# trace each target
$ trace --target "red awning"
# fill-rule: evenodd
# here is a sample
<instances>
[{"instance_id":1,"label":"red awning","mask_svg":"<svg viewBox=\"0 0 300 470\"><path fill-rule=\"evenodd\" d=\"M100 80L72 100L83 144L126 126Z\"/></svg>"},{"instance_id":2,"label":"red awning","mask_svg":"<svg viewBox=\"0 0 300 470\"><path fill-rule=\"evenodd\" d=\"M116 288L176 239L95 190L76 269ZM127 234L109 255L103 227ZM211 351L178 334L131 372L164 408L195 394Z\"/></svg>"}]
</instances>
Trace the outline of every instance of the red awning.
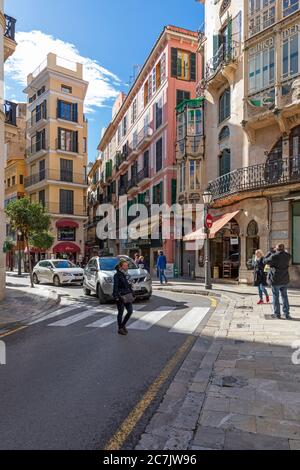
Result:
<instances>
[{"instance_id":1,"label":"red awning","mask_svg":"<svg viewBox=\"0 0 300 470\"><path fill-rule=\"evenodd\" d=\"M211 229L210 230L210 238L212 239L216 237L217 233L235 217L239 214L240 210L233 212L221 215L222 216L216 217L214 218L213 225ZM199 240L204 240L206 237L203 228L202 228L192 232L184 237L184 242L189 242Z\"/></svg>"},{"instance_id":2,"label":"red awning","mask_svg":"<svg viewBox=\"0 0 300 470\"><path fill-rule=\"evenodd\" d=\"M80 247L74 243L70 242L62 242L60 243L59 243L53 247L53 253L80 253L81 251Z\"/></svg>"},{"instance_id":3,"label":"red awning","mask_svg":"<svg viewBox=\"0 0 300 470\"><path fill-rule=\"evenodd\" d=\"M79 224L75 221L67 219L61 219L56 222L56 227L59 228L79 228Z\"/></svg>"}]
</instances>

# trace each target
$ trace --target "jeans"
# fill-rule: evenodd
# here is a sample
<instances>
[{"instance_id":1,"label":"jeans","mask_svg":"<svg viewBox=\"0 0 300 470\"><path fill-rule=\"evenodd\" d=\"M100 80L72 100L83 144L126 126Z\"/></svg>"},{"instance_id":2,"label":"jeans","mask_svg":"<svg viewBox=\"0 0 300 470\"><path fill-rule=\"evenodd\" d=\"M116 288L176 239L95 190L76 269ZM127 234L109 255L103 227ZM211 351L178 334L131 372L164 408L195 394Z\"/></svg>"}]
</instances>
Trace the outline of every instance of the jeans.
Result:
<instances>
[{"instance_id":1,"label":"jeans","mask_svg":"<svg viewBox=\"0 0 300 470\"><path fill-rule=\"evenodd\" d=\"M263 295L267 296L265 297L269 297L269 296L268 292L266 288L263 284L260 284L258 287L258 289L260 300L264 301L263 300Z\"/></svg>"},{"instance_id":2,"label":"jeans","mask_svg":"<svg viewBox=\"0 0 300 470\"><path fill-rule=\"evenodd\" d=\"M132 315L133 311L133 305L131 304L125 304L121 301L117 301L118 315L118 325L119 329L125 327ZM126 307L127 313L124 319L123 320L123 314Z\"/></svg>"},{"instance_id":3,"label":"jeans","mask_svg":"<svg viewBox=\"0 0 300 470\"><path fill-rule=\"evenodd\" d=\"M164 279L165 283L167 283L167 279L165 274L165 270L164 269L160 269L159 267L159 275L160 283L162 284Z\"/></svg>"},{"instance_id":4,"label":"jeans","mask_svg":"<svg viewBox=\"0 0 300 470\"><path fill-rule=\"evenodd\" d=\"M280 317L281 313L280 306L280 294L283 302L283 313L284 313L286 317L288 317L290 313L290 308L289 303L287 286L272 286L273 299L273 303L274 315Z\"/></svg>"}]
</instances>

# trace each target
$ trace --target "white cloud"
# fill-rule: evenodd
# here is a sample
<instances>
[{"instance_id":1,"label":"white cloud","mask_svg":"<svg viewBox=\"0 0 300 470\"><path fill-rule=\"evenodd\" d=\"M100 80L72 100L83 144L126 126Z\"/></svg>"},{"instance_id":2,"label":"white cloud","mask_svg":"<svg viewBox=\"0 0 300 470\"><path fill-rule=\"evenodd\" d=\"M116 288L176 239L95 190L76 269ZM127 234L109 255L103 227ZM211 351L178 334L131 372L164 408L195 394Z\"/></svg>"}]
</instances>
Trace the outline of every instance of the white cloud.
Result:
<instances>
[{"instance_id":1,"label":"white cloud","mask_svg":"<svg viewBox=\"0 0 300 470\"><path fill-rule=\"evenodd\" d=\"M120 81L118 77L114 74L100 65L96 60L81 56L75 45L68 43L39 31L33 31L29 32L18 32L15 37L18 44L15 52L5 64L5 72L10 79L25 87L27 83L27 75L35 70L45 59L49 52L54 52L60 57L76 62L82 63L84 67L84 79L88 81L89 85L85 105L87 113L91 113L97 108L102 107L107 105L109 100L116 98L119 92Z\"/></svg>"}]
</instances>

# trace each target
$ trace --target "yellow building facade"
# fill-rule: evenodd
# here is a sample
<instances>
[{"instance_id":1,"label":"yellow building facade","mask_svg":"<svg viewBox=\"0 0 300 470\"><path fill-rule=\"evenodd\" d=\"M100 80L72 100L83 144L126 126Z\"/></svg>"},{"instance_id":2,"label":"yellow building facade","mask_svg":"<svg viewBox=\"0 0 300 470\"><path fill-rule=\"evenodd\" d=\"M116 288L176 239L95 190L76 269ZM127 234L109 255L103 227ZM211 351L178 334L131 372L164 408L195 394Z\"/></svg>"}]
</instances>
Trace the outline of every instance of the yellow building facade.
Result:
<instances>
[{"instance_id":1,"label":"yellow building facade","mask_svg":"<svg viewBox=\"0 0 300 470\"><path fill-rule=\"evenodd\" d=\"M40 202L51 215L52 223L51 230L55 240L50 250L42 254L35 254L35 258L44 257L65 257L80 262L84 254L84 224L86 220L87 162L87 122L84 115L84 102L88 86L87 82L83 80L83 68L81 64L68 61L50 53L44 63L39 66L37 70L28 76L25 92L28 96L27 113L27 138L25 191L32 201Z\"/></svg>"}]
</instances>

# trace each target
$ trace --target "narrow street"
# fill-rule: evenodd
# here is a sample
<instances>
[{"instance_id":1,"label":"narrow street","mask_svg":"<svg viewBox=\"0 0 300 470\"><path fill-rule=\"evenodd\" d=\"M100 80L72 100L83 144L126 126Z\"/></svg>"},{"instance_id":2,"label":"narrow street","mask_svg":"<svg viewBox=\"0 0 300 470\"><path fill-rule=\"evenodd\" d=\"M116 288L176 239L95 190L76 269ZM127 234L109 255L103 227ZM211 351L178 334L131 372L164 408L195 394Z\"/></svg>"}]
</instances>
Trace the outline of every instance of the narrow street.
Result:
<instances>
[{"instance_id":1,"label":"narrow street","mask_svg":"<svg viewBox=\"0 0 300 470\"><path fill-rule=\"evenodd\" d=\"M129 325L130 334L126 337L116 335L116 317L114 305L99 306L97 299L84 297L81 288L72 287L58 290L72 303L57 309L36 321L25 329L5 338L7 350L7 365L0 368L0 386L1 402L0 421L1 449L102 449L118 430L120 426L170 360L178 352L189 336L203 327L210 315L210 300L198 296L162 293L156 293L149 303L136 303L133 317ZM188 352L180 356L172 372L166 379L157 396L124 444L126 449L134 448L140 436L158 405L168 385Z\"/></svg>"}]
</instances>

